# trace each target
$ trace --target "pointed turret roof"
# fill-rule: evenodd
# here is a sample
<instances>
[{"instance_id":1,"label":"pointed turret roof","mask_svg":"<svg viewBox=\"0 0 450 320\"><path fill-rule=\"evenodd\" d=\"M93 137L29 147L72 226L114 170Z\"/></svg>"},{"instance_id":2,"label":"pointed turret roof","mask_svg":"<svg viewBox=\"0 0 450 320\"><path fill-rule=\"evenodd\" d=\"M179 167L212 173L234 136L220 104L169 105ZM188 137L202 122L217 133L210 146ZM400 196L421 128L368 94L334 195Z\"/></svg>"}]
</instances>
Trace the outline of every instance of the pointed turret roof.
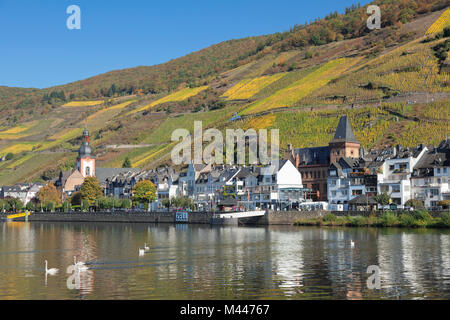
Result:
<instances>
[{"instance_id":1,"label":"pointed turret roof","mask_svg":"<svg viewBox=\"0 0 450 320\"><path fill-rule=\"evenodd\" d=\"M359 143L359 142L354 136L352 128L349 120L347 116L342 116L339 121L333 140L330 142L352 142Z\"/></svg>"},{"instance_id":2,"label":"pointed turret roof","mask_svg":"<svg viewBox=\"0 0 450 320\"><path fill-rule=\"evenodd\" d=\"M86 126L83 132L82 140L82 144L78 152L78 156L81 160L81 158L89 157L93 158L92 151L92 149L89 144L89 133Z\"/></svg>"}]
</instances>

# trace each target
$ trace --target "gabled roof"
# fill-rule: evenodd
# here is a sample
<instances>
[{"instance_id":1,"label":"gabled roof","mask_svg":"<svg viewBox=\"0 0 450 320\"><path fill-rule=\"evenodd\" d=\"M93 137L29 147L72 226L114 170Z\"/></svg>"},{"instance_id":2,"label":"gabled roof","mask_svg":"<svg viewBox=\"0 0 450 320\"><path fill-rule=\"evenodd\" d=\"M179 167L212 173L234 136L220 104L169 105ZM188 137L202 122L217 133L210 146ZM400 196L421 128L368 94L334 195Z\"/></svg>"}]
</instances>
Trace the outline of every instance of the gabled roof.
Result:
<instances>
[{"instance_id":1,"label":"gabled roof","mask_svg":"<svg viewBox=\"0 0 450 320\"><path fill-rule=\"evenodd\" d=\"M375 201L373 197L369 197L365 195L360 195L355 198L349 201L348 204L361 205L372 205L377 204L376 199Z\"/></svg>"},{"instance_id":2,"label":"gabled roof","mask_svg":"<svg viewBox=\"0 0 450 320\"><path fill-rule=\"evenodd\" d=\"M423 156L418 162L415 167L415 169L429 168L440 167L450 167L450 140L443 140L439 146L430 150L426 152Z\"/></svg>"},{"instance_id":3,"label":"gabled roof","mask_svg":"<svg viewBox=\"0 0 450 320\"><path fill-rule=\"evenodd\" d=\"M352 128L349 120L347 116L342 116L339 121L334 137L331 143L336 142L352 142L359 143L359 142L354 136Z\"/></svg>"},{"instance_id":4,"label":"gabled roof","mask_svg":"<svg viewBox=\"0 0 450 320\"><path fill-rule=\"evenodd\" d=\"M345 157L341 157L338 161L342 168L355 168L360 167L361 162L362 159L351 158Z\"/></svg>"},{"instance_id":5,"label":"gabled roof","mask_svg":"<svg viewBox=\"0 0 450 320\"><path fill-rule=\"evenodd\" d=\"M24 192L20 186L16 185L12 186L3 186L2 188L3 192Z\"/></svg>"},{"instance_id":6,"label":"gabled roof","mask_svg":"<svg viewBox=\"0 0 450 320\"><path fill-rule=\"evenodd\" d=\"M293 149L293 152L295 157L298 155L300 165L312 165L317 164L328 165L330 156L330 150L328 146L324 146L322 147L300 148Z\"/></svg>"},{"instance_id":7,"label":"gabled roof","mask_svg":"<svg viewBox=\"0 0 450 320\"><path fill-rule=\"evenodd\" d=\"M128 172L128 171L135 172L140 172L140 169L136 168L96 168L95 172L95 176L96 176L98 180L100 185L105 185L106 183L106 179L111 178L117 175Z\"/></svg>"},{"instance_id":8,"label":"gabled roof","mask_svg":"<svg viewBox=\"0 0 450 320\"><path fill-rule=\"evenodd\" d=\"M227 168L229 169L225 169L221 174L219 178L220 181L223 182L229 181L231 179L237 174L240 169L236 168Z\"/></svg>"}]
</instances>

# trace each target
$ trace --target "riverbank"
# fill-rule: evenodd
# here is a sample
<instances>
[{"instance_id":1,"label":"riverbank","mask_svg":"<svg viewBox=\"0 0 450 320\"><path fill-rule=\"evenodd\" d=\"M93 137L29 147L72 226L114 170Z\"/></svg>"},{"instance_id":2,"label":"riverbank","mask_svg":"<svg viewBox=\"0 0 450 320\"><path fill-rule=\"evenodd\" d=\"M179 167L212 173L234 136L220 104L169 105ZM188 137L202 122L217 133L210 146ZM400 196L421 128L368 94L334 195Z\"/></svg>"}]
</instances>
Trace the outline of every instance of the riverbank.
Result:
<instances>
[{"instance_id":1,"label":"riverbank","mask_svg":"<svg viewBox=\"0 0 450 320\"><path fill-rule=\"evenodd\" d=\"M450 212L407 211L396 213L391 211L379 212L352 211L346 212L312 211L269 211L263 216L244 218L219 218L217 212L165 212L127 211L117 210L113 212L104 211L100 212L81 212L77 211L67 212L55 212L33 213L28 217L28 221L49 222L107 222L130 223L172 223L228 225L252 225L256 226L281 225L314 226L383 227L415 227L438 228L450 228ZM0 220L6 220L6 214L0 214ZM25 221L24 217L13 220L18 221Z\"/></svg>"},{"instance_id":2,"label":"riverbank","mask_svg":"<svg viewBox=\"0 0 450 320\"><path fill-rule=\"evenodd\" d=\"M296 220L293 225L302 226L335 226L358 227L394 227L417 228L450 228L450 211L440 212L439 216L433 216L425 210L419 210L417 211L398 213L390 211L385 212L380 215L375 215L363 216L359 215L353 216L339 216L329 213L323 216L309 219Z\"/></svg>"}]
</instances>

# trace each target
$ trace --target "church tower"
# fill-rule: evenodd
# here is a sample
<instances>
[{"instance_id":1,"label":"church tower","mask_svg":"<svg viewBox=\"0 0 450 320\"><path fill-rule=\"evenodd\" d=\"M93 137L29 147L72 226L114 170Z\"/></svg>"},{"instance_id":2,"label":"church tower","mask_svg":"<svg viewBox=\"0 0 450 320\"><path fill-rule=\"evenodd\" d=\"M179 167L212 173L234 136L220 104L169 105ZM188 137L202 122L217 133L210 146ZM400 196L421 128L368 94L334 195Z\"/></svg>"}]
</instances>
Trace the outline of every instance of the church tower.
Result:
<instances>
[{"instance_id":1,"label":"church tower","mask_svg":"<svg viewBox=\"0 0 450 320\"><path fill-rule=\"evenodd\" d=\"M352 128L347 116L342 116L339 121L333 140L331 140L329 144L330 154L330 163L337 162L341 157L354 158L359 158L360 143L354 136Z\"/></svg>"},{"instance_id":2,"label":"church tower","mask_svg":"<svg viewBox=\"0 0 450 320\"><path fill-rule=\"evenodd\" d=\"M95 176L95 158L92 154L92 149L89 144L89 139L90 139L88 130L85 128L83 133L82 140L82 144L78 152L77 165L77 170L81 173L83 177Z\"/></svg>"}]
</instances>

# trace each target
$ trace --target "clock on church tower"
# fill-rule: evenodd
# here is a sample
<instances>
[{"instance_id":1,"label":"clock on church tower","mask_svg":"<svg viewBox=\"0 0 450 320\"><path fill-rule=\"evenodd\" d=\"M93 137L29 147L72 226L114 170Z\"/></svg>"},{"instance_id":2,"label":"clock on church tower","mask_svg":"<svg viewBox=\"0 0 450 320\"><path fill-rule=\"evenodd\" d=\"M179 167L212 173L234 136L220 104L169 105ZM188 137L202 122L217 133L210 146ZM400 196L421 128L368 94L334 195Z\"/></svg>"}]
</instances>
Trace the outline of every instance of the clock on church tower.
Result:
<instances>
[{"instance_id":1,"label":"clock on church tower","mask_svg":"<svg viewBox=\"0 0 450 320\"><path fill-rule=\"evenodd\" d=\"M77 165L77 170L81 173L83 177L95 176L95 158L92 154L92 149L89 144L89 131L85 128L82 138L82 144L78 152Z\"/></svg>"}]
</instances>

